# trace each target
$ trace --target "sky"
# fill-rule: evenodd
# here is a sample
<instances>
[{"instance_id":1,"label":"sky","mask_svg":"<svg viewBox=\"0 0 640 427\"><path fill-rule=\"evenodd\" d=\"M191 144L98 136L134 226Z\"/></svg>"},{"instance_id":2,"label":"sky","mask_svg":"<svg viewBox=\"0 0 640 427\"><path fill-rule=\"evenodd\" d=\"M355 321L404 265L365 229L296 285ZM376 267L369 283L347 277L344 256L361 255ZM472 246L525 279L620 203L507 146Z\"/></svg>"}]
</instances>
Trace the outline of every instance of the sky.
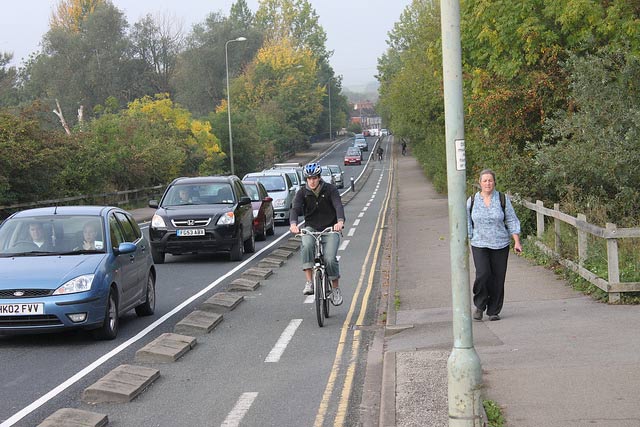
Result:
<instances>
[{"instance_id":1,"label":"sky","mask_svg":"<svg viewBox=\"0 0 640 427\"><path fill-rule=\"evenodd\" d=\"M343 76L343 86L350 89L358 89L376 80L374 76L377 71L377 60L387 49L387 35L411 0L310 0L327 35L327 49L335 51L330 61L336 75ZM2 24L0 28L0 52L14 53L13 65L18 66L33 52L39 50L42 37L49 29L49 18L58 0L20 0L16 1L3 1L1 6ZM148 13L155 15L159 13L182 20L184 33L188 33L193 24L202 22L209 13L218 11L227 17L234 0L112 0L113 4L125 13L128 23L132 25ZM257 9L259 0L247 0L247 4L254 13Z\"/></svg>"}]
</instances>

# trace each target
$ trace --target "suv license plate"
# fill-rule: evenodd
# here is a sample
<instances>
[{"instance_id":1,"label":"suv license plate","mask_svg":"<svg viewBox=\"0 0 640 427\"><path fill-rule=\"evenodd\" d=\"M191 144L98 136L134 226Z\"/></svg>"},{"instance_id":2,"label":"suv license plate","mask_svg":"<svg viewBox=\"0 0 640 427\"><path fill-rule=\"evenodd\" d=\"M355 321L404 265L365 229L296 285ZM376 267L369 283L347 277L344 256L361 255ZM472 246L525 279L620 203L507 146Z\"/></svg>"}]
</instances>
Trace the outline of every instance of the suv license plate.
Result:
<instances>
[{"instance_id":1,"label":"suv license plate","mask_svg":"<svg viewBox=\"0 0 640 427\"><path fill-rule=\"evenodd\" d=\"M178 229L176 232L177 236L181 237L188 236L204 236L205 234L205 230L203 229Z\"/></svg>"}]
</instances>

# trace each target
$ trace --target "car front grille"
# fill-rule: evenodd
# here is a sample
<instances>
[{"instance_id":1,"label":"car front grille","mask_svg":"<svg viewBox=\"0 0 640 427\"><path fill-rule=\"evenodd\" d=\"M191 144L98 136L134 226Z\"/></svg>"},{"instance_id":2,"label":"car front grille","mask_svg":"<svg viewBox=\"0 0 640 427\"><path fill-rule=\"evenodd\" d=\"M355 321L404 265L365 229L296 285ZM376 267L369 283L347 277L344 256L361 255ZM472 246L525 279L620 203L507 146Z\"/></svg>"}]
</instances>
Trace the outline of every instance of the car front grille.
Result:
<instances>
[{"instance_id":1,"label":"car front grille","mask_svg":"<svg viewBox=\"0 0 640 427\"><path fill-rule=\"evenodd\" d=\"M27 315L25 316L0 316L0 328L20 327L43 326L62 326L63 324L56 315Z\"/></svg>"},{"instance_id":2,"label":"car front grille","mask_svg":"<svg viewBox=\"0 0 640 427\"><path fill-rule=\"evenodd\" d=\"M196 218L194 219L172 219L171 221L174 227L206 227L211 222L211 218Z\"/></svg>"},{"instance_id":3,"label":"car front grille","mask_svg":"<svg viewBox=\"0 0 640 427\"><path fill-rule=\"evenodd\" d=\"M44 289L11 289L9 290L0 290L0 299L5 298L12 298L10 299L19 298L33 298L51 295L54 290ZM19 294L22 293L22 295Z\"/></svg>"}]
</instances>

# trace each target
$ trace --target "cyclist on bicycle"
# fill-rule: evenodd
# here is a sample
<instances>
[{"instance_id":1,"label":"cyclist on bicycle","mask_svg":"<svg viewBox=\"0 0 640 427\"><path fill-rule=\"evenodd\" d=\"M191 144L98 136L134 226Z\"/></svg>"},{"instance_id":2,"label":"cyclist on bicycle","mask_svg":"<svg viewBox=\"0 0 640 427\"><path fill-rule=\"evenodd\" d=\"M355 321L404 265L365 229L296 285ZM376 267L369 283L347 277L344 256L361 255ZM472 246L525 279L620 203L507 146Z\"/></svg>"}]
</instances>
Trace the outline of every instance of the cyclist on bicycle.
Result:
<instances>
[{"instance_id":1,"label":"cyclist on bicycle","mask_svg":"<svg viewBox=\"0 0 640 427\"><path fill-rule=\"evenodd\" d=\"M330 233L322 237L324 259L328 276L332 284L331 302L337 306L342 304L343 300L339 286L339 265L336 257L340 240L339 232L344 228L344 208L336 185L324 182L320 177L321 173L321 167L319 163L309 163L304 167L305 187L298 191L294 199L290 214L290 231L294 234L300 234L300 229L297 223L298 216L304 215L305 221L305 227L315 231L321 231L330 226L337 233ZM310 236L302 236L302 266L307 280L302 294L309 295L313 294L312 271L314 263L314 239Z\"/></svg>"},{"instance_id":2,"label":"cyclist on bicycle","mask_svg":"<svg viewBox=\"0 0 640 427\"><path fill-rule=\"evenodd\" d=\"M383 153L384 151L382 147L380 146L379 145L376 151L378 158L379 162L380 161L383 159Z\"/></svg>"}]
</instances>

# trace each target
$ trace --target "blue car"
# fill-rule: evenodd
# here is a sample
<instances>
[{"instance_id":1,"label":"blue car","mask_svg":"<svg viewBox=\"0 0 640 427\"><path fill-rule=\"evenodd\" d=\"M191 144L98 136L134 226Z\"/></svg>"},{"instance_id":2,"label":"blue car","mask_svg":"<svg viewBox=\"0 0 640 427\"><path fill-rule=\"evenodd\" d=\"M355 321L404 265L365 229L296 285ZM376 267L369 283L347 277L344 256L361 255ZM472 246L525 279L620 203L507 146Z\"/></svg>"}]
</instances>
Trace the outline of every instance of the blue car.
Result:
<instances>
[{"instance_id":1,"label":"blue car","mask_svg":"<svg viewBox=\"0 0 640 427\"><path fill-rule=\"evenodd\" d=\"M26 210L13 214L0 225L0 334L18 334L59 331L69 329L89 329L97 339L114 339L118 334L119 316L134 308L139 316L153 315L155 308L155 288L156 272L148 243L134 219L128 212L115 207L93 206L65 206Z\"/></svg>"}]
</instances>

